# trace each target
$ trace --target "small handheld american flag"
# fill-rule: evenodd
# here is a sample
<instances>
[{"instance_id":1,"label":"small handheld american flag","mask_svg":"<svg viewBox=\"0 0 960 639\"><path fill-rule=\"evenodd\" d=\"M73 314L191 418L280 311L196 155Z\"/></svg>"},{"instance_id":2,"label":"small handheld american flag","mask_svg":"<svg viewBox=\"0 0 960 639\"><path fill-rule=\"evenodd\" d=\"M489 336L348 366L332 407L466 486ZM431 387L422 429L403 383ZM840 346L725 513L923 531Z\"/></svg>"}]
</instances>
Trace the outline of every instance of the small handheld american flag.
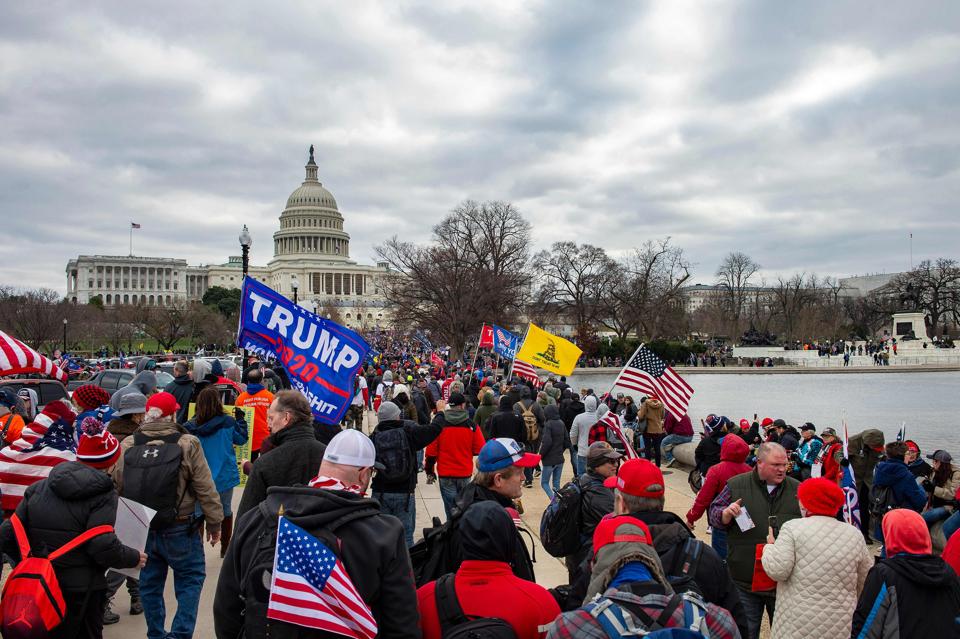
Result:
<instances>
[{"instance_id":1,"label":"small handheld american flag","mask_svg":"<svg viewBox=\"0 0 960 639\"><path fill-rule=\"evenodd\" d=\"M280 515L273 573L269 596L267 618L361 639L372 639L377 635L378 627L370 609L359 594L337 556L321 541Z\"/></svg>"},{"instance_id":2,"label":"small handheld american flag","mask_svg":"<svg viewBox=\"0 0 960 639\"><path fill-rule=\"evenodd\" d=\"M528 363L521 360L515 359L514 361L512 373L517 376L531 381L536 387L540 388L540 380L535 368Z\"/></svg>"},{"instance_id":3,"label":"small handheld american flag","mask_svg":"<svg viewBox=\"0 0 960 639\"><path fill-rule=\"evenodd\" d=\"M673 415L679 418L687 413L689 402L694 392L693 388L686 382L670 367L653 352L641 344L616 379L614 385L638 391L650 395L656 395Z\"/></svg>"}]
</instances>

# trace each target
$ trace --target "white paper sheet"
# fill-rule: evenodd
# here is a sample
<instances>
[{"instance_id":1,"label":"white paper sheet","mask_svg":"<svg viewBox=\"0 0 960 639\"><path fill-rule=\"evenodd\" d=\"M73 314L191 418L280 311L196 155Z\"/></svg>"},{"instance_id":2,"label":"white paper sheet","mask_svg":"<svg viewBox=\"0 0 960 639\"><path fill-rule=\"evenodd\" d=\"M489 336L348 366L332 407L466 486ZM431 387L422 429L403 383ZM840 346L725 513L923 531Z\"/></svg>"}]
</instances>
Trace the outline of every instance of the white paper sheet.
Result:
<instances>
[{"instance_id":1,"label":"white paper sheet","mask_svg":"<svg viewBox=\"0 0 960 639\"><path fill-rule=\"evenodd\" d=\"M144 505L126 498L120 497L118 502L117 515L115 526L115 532L120 541L125 545L141 552L145 551L150 522L155 515L156 511ZM111 568L110 570L139 580L140 569L135 567L126 569Z\"/></svg>"},{"instance_id":2,"label":"white paper sheet","mask_svg":"<svg viewBox=\"0 0 960 639\"><path fill-rule=\"evenodd\" d=\"M741 512L735 519L735 520L741 531L745 532L755 527L755 525L745 506L741 506Z\"/></svg>"}]
</instances>

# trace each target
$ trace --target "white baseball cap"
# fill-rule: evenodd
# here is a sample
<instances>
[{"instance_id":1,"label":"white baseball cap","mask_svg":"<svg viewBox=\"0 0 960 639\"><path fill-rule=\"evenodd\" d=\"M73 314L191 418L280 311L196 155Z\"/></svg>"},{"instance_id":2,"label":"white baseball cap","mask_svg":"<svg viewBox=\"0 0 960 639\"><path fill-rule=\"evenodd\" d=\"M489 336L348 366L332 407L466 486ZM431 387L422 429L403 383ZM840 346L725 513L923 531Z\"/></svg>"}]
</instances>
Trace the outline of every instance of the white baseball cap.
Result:
<instances>
[{"instance_id":1,"label":"white baseball cap","mask_svg":"<svg viewBox=\"0 0 960 639\"><path fill-rule=\"evenodd\" d=\"M368 436L358 430L349 428L342 431L333 437L327 446L322 460L338 464L362 468L375 467L380 471L384 468L383 464L376 461L376 450L374 444Z\"/></svg>"}]
</instances>

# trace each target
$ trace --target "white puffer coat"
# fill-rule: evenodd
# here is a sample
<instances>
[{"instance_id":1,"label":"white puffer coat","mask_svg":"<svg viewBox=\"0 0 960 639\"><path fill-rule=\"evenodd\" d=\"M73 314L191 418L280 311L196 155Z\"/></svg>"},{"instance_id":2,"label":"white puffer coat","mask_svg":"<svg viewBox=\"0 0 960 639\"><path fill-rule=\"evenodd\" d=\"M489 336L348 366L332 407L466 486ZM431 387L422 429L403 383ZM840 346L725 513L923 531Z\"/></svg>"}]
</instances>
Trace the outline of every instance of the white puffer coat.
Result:
<instances>
[{"instance_id":1,"label":"white puffer coat","mask_svg":"<svg viewBox=\"0 0 960 639\"><path fill-rule=\"evenodd\" d=\"M867 574L874 562L859 531L849 524L827 516L812 516L786 522L781 529L775 544L765 545L762 557L763 568L770 577L778 582L775 613L770 635L778 639L848 639L854 611Z\"/></svg>"}]
</instances>

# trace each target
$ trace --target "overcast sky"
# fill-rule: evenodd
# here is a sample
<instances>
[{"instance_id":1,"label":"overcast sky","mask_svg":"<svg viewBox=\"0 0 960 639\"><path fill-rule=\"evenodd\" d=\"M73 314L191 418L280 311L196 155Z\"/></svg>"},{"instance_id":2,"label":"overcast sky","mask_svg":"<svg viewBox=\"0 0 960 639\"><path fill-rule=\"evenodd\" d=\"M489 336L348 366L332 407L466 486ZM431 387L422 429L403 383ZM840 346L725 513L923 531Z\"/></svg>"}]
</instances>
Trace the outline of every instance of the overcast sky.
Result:
<instances>
[{"instance_id":1,"label":"overcast sky","mask_svg":"<svg viewBox=\"0 0 960 639\"><path fill-rule=\"evenodd\" d=\"M696 281L709 282L723 254L741 249L761 264L767 276L801 270L836 275L903 270L909 263L908 233L914 233L914 258L958 257L960 182L960 2L938 2L646 2L243 2L156 3L8 2L0 4L0 210L5 232L0 284L65 288L64 264L77 254L127 254L129 221L143 225L134 235L134 253L215 264L238 252L237 234L244 223L252 228L254 263L265 264L272 256L272 236L289 193L301 183L309 144L316 145L320 179L338 199L355 260L370 264L374 246L393 234L426 241L432 225L464 198L510 200L533 224L536 249L562 239L596 243L619 255L649 238L672 236L696 265Z\"/></svg>"}]
</instances>

